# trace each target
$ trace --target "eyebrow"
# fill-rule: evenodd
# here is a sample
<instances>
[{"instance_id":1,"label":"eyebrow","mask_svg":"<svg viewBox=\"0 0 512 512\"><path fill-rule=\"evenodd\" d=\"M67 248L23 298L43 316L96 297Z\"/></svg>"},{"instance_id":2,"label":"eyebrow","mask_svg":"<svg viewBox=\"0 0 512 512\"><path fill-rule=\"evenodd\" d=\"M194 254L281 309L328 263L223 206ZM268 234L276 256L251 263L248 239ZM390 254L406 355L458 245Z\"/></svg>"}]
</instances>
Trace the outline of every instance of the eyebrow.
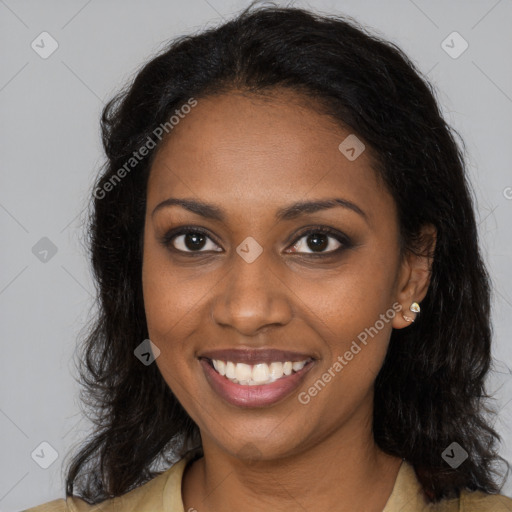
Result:
<instances>
[{"instance_id":1,"label":"eyebrow","mask_svg":"<svg viewBox=\"0 0 512 512\"><path fill-rule=\"evenodd\" d=\"M300 201L279 209L276 213L276 220L292 220L302 215L336 207L342 207L353 211L363 217L368 223L368 216L361 208L354 203L348 200L340 198L330 198L330 199L306 201ZM192 199L176 198L168 198L157 205L154 209L151 215L154 216L157 211L169 206L178 205L191 212L199 215L205 218L221 221L225 221L225 215L223 211L215 205L205 202Z\"/></svg>"}]
</instances>

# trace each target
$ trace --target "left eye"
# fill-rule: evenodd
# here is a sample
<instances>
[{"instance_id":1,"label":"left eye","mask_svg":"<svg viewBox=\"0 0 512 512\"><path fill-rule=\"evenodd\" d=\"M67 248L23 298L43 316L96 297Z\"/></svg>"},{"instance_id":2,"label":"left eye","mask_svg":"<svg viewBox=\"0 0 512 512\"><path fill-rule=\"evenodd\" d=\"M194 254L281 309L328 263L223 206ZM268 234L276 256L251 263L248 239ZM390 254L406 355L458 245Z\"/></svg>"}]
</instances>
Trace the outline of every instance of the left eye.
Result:
<instances>
[{"instance_id":1,"label":"left eye","mask_svg":"<svg viewBox=\"0 0 512 512\"><path fill-rule=\"evenodd\" d=\"M342 246L342 243L333 236L319 231L312 231L302 236L292 247L291 252L305 252L310 254L313 253L324 253L335 252L338 248Z\"/></svg>"}]
</instances>

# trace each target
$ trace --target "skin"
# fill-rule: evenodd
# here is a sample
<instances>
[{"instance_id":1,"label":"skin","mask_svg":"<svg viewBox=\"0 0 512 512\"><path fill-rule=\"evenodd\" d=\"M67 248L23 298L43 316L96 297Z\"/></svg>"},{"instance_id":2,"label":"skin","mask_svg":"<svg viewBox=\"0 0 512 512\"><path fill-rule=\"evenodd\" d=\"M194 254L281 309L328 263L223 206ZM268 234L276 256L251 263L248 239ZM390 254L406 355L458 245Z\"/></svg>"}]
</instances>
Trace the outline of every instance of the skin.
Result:
<instances>
[{"instance_id":1,"label":"skin","mask_svg":"<svg viewBox=\"0 0 512 512\"><path fill-rule=\"evenodd\" d=\"M182 485L185 510L195 508L198 512L248 510L294 510L381 511L389 497L402 460L383 453L372 440L373 381L383 363L392 329L407 328L410 324L398 312L307 405L300 404L297 394L313 385L350 347L353 340L398 301L408 316L416 317L407 310L413 301L420 303L428 291L430 258L399 253L398 218L393 199L374 174L369 146L355 161L349 161L337 148L350 132L314 109L314 104L289 91L277 90L266 99L237 91L198 100L198 105L174 128L154 159L148 183L143 262L143 292L150 339L162 350L156 362L165 381L200 429L205 456L186 469ZM243 410L224 401L210 388L197 358L202 351L236 347L292 350L313 355L316 361L298 390L272 406ZM329 227L349 237L353 243L340 253L317 259L302 232L309 225ZM297 201L333 198L346 198L366 213L366 218L347 208L335 207L276 222L275 211ZM191 224L210 232L200 255L180 252L176 248L186 251L182 236L165 246L160 239L172 228ZM153 211L157 205L171 196L210 202L225 212L225 221L207 219L176 205ZM248 264L235 250L247 236L253 237L264 250L256 260ZM340 243L329 235L329 246L323 252L338 248ZM291 250L296 241L301 241L297 253ZM435 238L432 227L424 230Z\"/></svg>"}]
</instances>

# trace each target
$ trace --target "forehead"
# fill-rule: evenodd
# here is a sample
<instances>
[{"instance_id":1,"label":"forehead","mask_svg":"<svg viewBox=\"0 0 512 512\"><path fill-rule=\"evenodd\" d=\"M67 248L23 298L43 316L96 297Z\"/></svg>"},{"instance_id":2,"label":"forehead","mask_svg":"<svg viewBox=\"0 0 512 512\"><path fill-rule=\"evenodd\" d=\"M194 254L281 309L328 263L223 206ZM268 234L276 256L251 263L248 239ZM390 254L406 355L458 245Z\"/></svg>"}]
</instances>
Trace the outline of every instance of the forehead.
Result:
<instances>
[{"instance_id":1,"label":"forehead","mask_svg":"<svg viewBox=\"0 0 512 512\"><path fill-rule=\"evenodd\" d=\"M379 208L389 206L390 198L377 177L372 165L373 161L368 147L354 160L350 160L338 147L353 133L322 113L314 100L286 91L263 97L235 92L198 99L197 104L189 113L183 116L164 141L153 163L148 184L148 203L157 203L170 195L188 197L193 196L209 200L215 199L227 205L238 202L258 206L280 205L293 201L333 196L336 191L349 199Z\"/></svg>"}]
</instances>

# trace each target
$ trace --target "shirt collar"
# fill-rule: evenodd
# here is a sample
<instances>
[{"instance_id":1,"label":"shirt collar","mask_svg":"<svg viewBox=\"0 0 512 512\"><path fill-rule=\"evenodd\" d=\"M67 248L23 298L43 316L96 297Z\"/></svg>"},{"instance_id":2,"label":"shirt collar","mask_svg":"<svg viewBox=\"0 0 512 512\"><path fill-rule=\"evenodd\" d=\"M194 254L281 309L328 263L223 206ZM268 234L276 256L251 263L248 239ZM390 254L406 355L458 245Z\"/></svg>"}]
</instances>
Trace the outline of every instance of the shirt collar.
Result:
<instances>
[{"instance_id":1,"label":"shirt collar","mask_svg":"<svg viewBox=\"0 0 512 512\"><path fill-rule=\"evenodd\" d=\"M407 461L403 460L401 465L391 494L382 512L412 511L419 512L428 509L428 504L424 496L423 489L416 476L414 468Z\"/></svg>"}]
</instances>

